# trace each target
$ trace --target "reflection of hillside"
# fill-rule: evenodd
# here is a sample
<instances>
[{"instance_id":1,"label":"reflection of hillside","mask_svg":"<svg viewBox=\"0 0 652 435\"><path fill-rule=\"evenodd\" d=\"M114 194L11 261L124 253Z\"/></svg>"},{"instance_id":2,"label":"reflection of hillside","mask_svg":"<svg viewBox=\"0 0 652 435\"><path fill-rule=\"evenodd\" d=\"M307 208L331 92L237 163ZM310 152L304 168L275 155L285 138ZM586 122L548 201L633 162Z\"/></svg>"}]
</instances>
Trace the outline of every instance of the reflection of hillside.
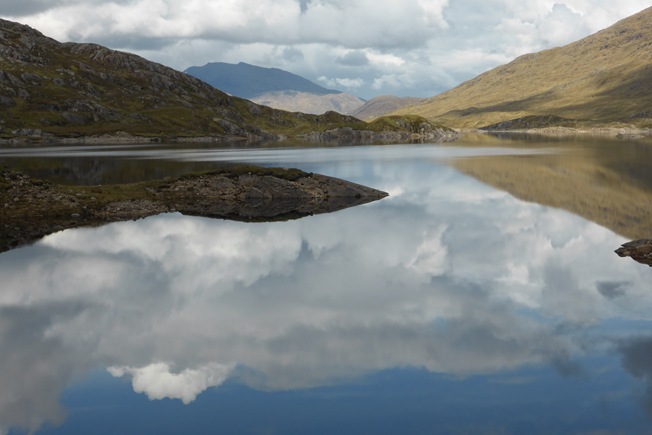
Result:
<instances>
[{"instance_id":1,"label":"reflection of hillside","mask_svg":"<svg viewBox=\"0 0 652 435\"><path fill-rule=\"evenodd\" d=\"M635 173L626 174L613 165L613 161L590 155L590 150L575 149L571 152L554 155L504 156L491 156L457 160L452 164L459 170L497 188L504 190L521 199L564 209L604 226L621 235L634 239L646 237L652 234L652 190L645 188L645 181L638 178Z\"/></svg>"}]
</instances>

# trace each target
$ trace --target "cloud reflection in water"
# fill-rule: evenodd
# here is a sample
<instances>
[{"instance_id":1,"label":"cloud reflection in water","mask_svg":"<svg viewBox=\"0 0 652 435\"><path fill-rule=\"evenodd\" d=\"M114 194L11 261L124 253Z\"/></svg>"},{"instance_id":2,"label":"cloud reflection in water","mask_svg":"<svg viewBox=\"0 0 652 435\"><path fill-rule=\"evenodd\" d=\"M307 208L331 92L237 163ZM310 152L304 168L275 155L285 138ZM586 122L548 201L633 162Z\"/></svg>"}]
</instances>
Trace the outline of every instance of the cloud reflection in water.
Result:
<instances>
[{"instance_id":1,"label":"cloud reflection in water","mask_svg":"<svg viewBox=\"0 0 652 435\"><path fill-rule=\"evenodd\" d=\"M330 385L374 371L410 366L460 376L493 373L539 363L553 363L562 373L578 373L573 360L615 338L599 328L605 320L650 321L652 304L647 270L613 257L612 248L623 241L608 230L562 211L522 202L446 168L430 164L422 171L384 170L373 185L398 194L374 204L286 223L250 224L169 214L91 229L78 229L52 234L34 246L0 254L3 289L0 293L0 382L0 424L37 428L42 422L62 419L57 399L64 387L96 367L107 367L114 376L131 376L135 390L154 398L178 398L188 404L204 390L233 377L254 388L275 390Z\"/></svg>"}]
</instances>

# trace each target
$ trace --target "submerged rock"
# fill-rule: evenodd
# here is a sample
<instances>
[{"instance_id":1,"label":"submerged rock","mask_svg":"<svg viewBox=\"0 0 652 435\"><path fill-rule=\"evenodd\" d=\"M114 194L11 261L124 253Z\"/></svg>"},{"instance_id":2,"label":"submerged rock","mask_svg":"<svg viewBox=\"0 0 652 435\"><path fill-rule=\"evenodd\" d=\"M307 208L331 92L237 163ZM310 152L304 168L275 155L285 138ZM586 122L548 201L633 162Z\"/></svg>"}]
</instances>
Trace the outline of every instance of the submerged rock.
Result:
<instances>
[{"instance_id":1,"label":"submerged rock","mask_svg":"<svg viewBox=\"0 0 652 435\"><path fill-rule=\"evenodd\" d=\"M385 192L339 179L292 169L264 168L248 166L188 175L177 178L122 185L90 186L63 186L31 178L18 172L6 170L0 171L0 252L35 241L48 234L68 228L99 225L111 222L138 219L166 212L179 212L183 214L254 222L291 220L315 214L331 212L377 200L389 195Z\"/></svg>"},{"instance_id":2,"label":"submerged rock","mask_svg":"<svg viewBox=\"0 0 652 435\"><path fill-rule=\"evenodd\" d=\"M652 239L641 239L633 241L625 243L614 252L621 257L629 257L638 262L652 267Z\"/></svg>"}]
</instances>

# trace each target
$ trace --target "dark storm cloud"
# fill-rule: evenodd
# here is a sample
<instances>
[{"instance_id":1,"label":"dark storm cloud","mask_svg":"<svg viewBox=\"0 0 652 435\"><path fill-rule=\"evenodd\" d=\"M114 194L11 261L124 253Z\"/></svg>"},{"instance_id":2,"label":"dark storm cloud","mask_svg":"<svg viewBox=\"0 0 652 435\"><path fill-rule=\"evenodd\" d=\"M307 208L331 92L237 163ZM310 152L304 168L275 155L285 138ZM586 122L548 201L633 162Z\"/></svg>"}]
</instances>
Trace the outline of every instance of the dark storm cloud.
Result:
<instances>
[{"instance_id":1,"label":"dark storm cloud","mask_svg":"<svg viewBox=\"0 0 652 435\"><path fill-rule=\"evenodd\" d=\"M598 292L608 299L613 299L622 296L626 295L626 289L632 284L628 282L617 282L605 281L603 282L597 282L596 285Z\"/></svg>"},{"instance_id":2,"label":"dark storm cloud","mask_svg":"<svg viewBox=\"0 0 652 435\"><path fill-rule=\"evenodd\" d=\"M305 13L307 11L308 7L311 2L311 0L297 0L299 1L301 13Z\"/></svg>"},{"instance_id":3,"label":"dark storm cloud","mask_svg":"<svg viewBox=\"0 0 652 435\"><path fill-rule=\"evenodd\" d=\"M5 16L15 17L19 17L33 15L55 8L64 2L60 0L24 0L20 1L12 0L0 0L0 13Z\"/></svg>"}]
</instances>

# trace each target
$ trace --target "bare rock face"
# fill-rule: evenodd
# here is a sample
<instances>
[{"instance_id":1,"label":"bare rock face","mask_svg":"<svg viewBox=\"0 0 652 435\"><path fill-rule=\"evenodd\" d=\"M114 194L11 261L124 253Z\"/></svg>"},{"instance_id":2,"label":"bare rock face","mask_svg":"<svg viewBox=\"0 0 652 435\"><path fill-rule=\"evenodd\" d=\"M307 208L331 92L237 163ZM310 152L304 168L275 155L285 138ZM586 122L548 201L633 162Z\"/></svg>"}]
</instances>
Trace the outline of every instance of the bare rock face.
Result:
<instances>
[{"instance_id":1,"label":"bare rock face","mask_svg":"<svg viewBox=\"0 0 652 435\"><path fill-rule=\"evenodd\" d=\"M652 267L652 239L641 239L633 241L625 243L614 252L621 257L629 257L638 262Z\"/></svg>"}]
</instances>

